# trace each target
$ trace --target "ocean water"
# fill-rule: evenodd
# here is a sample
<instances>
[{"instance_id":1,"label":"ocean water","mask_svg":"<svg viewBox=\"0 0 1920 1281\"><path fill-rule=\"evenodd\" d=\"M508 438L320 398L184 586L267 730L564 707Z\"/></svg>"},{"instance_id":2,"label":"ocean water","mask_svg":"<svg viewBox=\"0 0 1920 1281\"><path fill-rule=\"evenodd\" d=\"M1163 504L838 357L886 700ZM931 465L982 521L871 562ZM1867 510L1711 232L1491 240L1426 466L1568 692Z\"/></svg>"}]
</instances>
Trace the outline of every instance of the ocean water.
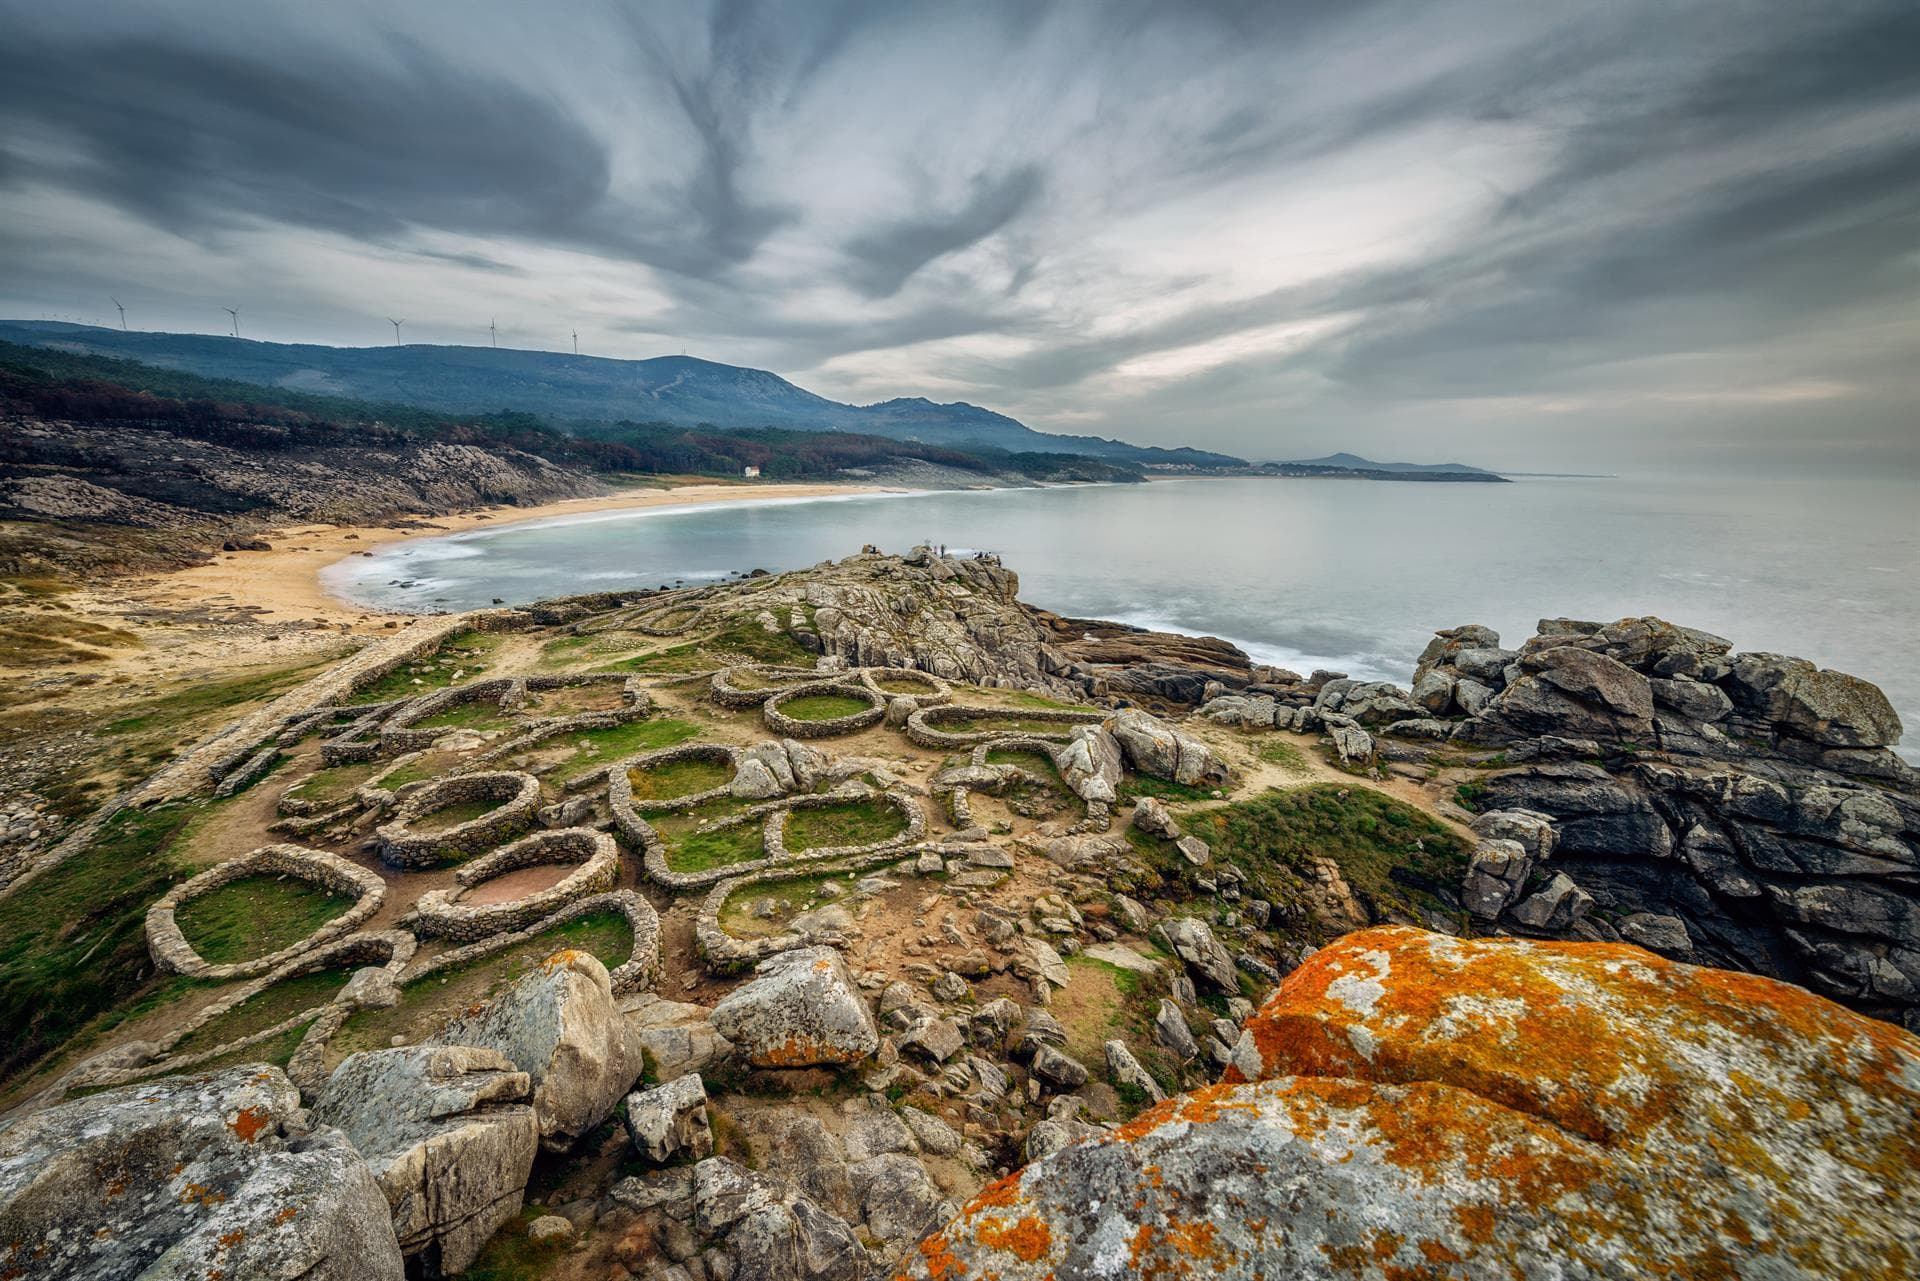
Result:
<instances>
[{"instance_id":1,"label":"ocean water","mask_svg":"<svg viewBox=\"0 0 1920 1281\"><path fill-rule=\"evenodd\" d=\"M779 500L522 522L393 546L326 570L328 587L351 600L405 610L458 609L619 587L710 582L756 567L779 571L846 556L868 543L896 552L921 542L999 553L1021 576L1023 598L1059 612L1232 639L1260 661L1407 682L1416 656L1434 629L1473 621L1496 628L1510 646L1532 634L1537 619L1558 616L1605 620L1648 613L1724 635L1740 649L1795 653L1883 686L1920 746L1920 494L1908 477L1806 480L1692 476L1657 478L1522 478L1505 485L1242 479L1167 480L1145 485L868 495L822 500Z\"/></svg>"}]
</instances>

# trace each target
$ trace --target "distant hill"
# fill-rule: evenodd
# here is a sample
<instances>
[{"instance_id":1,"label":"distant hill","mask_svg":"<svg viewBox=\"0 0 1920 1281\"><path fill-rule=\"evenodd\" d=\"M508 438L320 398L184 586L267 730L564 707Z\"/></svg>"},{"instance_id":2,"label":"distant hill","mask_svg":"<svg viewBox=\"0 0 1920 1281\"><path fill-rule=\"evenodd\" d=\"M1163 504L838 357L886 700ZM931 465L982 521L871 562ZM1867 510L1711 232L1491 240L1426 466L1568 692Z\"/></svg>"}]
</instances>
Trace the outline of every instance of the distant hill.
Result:
<instances>
[{"instance_id":1,"label":"distant hill","mask_svg":"<svg viewBox=\"0 0 1920 1281\"><path fill-rule=\"evenodd\" d=\"M1079 455L1114 461L1218 467L1244 466L1243 460L1199 450L1144 447L1097 437L1042 434L1007 416L974 405L907 398L860 406L837 402L808 391L773 373L683 356L625 360L526 350L416 344L355 348L262 342L228 337L117 330L63 322L0 321L0 340L137 361L196 374L362 401L403 403L446 413L477 414L508 410L530 413L556 425L627 420L729 429L774 428L855 432L948 447Z\"/></svg>"},{"instance_id":2,"label":"distant hill","mask_svg":"<svg viewBox=\"0 0 1920 1281\"><path fill-rule=\"evenodd\" d=\"M1376 462L1347 452L1340 452L1319 458L1303 460L1292 460L1270 465L1342 469L1356 471L1396 473L1443 473L1494 476L1499 474L1488 470L1458 463L1425 464L1402 462Z\"/></svg>"}]
</instances>

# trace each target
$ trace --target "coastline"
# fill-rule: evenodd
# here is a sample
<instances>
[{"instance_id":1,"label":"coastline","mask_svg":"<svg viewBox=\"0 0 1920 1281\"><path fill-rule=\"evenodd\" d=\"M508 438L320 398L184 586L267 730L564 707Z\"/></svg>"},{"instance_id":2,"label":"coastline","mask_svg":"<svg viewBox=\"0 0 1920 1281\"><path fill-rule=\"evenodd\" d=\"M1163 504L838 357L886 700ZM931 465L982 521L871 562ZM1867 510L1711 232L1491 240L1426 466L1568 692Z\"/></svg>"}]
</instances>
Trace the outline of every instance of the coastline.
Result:
<instances>
[{"instance_id":1,"label":"coastline","mask_svg":"<svg viewBox=\"0 0 1920 1281\"><path fill-rule=\"evenodd\" d=\"M260 531L272 550L218 553L214 562L158 575L141 583L136 594L155 607L182 608L227 600L253 608L255 621L266 624L300 622L321 623L337 631L371 633L418 615L358 604L328 592L321 571L355 554L393 543L551 519L670 506L694 506L759 500L821 498L894 490L895 486L834 483L748 484L701 482L564 500L530 507L490 507L448 516L412 515L413 529L303 523Z\"/></svg>"}]
</instances>

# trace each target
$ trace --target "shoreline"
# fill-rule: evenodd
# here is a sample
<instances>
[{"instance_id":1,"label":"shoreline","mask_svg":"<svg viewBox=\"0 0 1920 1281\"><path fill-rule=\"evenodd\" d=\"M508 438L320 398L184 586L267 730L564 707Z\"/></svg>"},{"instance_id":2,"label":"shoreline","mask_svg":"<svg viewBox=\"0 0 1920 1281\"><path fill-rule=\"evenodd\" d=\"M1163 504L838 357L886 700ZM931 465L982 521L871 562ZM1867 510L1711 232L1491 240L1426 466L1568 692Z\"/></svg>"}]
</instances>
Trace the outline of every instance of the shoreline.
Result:
<instances>
[{"instance_id":1,"label":"shoreline","mask_svg":"<svg viewBox=\"0 0 1920 1281\"><path fill-rule=\"evenodd\" d=\"M360 604L328 591L321 571L356 554L395 543L552 519L664 507L696 506L757 500L804 499L901 491L892 486L818 482L759 484L699 482L657 488L641 488L526 507L494 506L442 517L410 513L400 518L420 522L416 529L319 523L290 525L259 531L273 549L261 552L219 552L213 562L156 575L137 594L152 605L181 608L225 599L252 608L259 623L318 622L338 631L372 633L420 615Z\"/></svg>"}]
</instances>

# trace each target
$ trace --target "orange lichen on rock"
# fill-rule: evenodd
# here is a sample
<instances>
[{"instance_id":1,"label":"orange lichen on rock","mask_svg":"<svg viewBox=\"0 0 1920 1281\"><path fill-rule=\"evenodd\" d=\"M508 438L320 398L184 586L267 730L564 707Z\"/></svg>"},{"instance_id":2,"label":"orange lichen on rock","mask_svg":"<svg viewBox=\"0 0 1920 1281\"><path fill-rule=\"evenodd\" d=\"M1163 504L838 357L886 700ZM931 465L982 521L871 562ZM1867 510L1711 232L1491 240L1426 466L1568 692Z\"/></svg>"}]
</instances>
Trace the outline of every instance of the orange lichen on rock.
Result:
<instances>
[{"instance_id":1,"label":"orange lichen on rock","mask_svg":"<svg viewBox=\"0 0 1920 1281\"><path fill-rule=\"evenodd\" d=\"M272 1125L272 1115L267 1109L256 1107L244 1107L239 1110L234 1120L228 1123L230 1129L244 1142L252 1143L261 1133Z\"/></svg>"},{"instance_id":2,"label":"orange lichen on rock","mask_svg":"<svg viewBox=\"0 0 1920 1281\"><path fill-rule=\"evenodd\" d=\"M1313 955L1247 1023L1223 1081L1157 1104L1104 1136L1083 1140L976 1196L942 1240L942 1275L1032 1281L1065 1275L1266 1278L1334 1272L1389 1281L1468 1276L1575 1279L1730 1276L1750 1268L1781 1278L1911 1281L1920 1188L1920 1040L1787 985L1673 963L1628 946L1456 939L1401 927L1355 932ZM933 1277L923 1258L909 1265L907 1277Z\"/></svg>"}]
</instances>

